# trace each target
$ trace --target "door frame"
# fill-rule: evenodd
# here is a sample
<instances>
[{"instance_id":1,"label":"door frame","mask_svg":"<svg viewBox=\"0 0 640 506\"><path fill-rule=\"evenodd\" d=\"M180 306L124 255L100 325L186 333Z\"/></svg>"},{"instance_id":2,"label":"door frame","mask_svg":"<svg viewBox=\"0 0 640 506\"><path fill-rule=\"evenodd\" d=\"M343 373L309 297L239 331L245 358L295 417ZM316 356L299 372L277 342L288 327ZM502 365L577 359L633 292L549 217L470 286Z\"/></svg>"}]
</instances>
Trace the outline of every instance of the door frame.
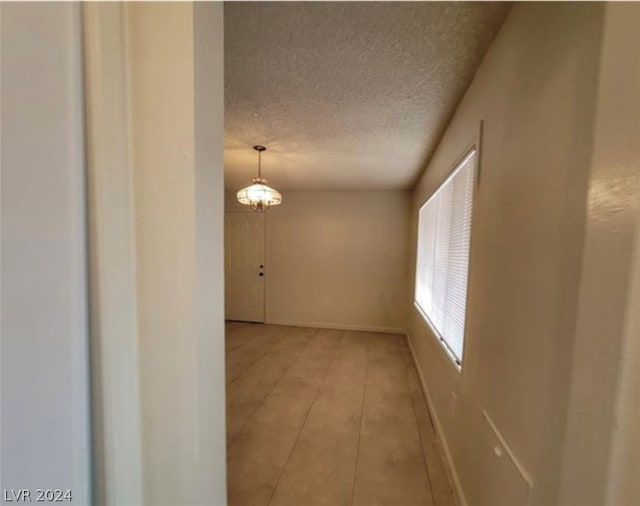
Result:
<instances>
[{"instance_id":1,"label":"door frame","mask_svg":"<svg viewBox=\"0 0 640 506\"><path fill-rule=\"evenodd\" d=\"M143 504L142 443L137 341L138 335L135 259L135 240L131 158L129 148L129 118L126 33L126 7L119 3L84 3L83 7L87 167L90 317L93 457L93 499L97 505Z\"/></svg>"}]
</instances>

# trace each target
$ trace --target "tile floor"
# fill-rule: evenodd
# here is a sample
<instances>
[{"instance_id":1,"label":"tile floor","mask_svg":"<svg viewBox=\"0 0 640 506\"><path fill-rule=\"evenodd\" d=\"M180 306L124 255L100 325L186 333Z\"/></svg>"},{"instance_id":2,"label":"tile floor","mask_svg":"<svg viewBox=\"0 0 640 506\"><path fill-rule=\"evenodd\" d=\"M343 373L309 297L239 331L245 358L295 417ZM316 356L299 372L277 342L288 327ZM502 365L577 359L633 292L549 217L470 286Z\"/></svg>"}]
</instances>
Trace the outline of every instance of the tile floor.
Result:
<instances>
[{"instance_id":1,"label":"tile floor","mask_svg":"<svg viewBox=\"0 0 640 506\"><path fill-rule=\"evenodd\" d=\"M230 506L325 506L422 505L452 506L454 501L433 427L405 337L399 335L226 322L227 392L228 493Z\"/></svg>"}]
</instances>

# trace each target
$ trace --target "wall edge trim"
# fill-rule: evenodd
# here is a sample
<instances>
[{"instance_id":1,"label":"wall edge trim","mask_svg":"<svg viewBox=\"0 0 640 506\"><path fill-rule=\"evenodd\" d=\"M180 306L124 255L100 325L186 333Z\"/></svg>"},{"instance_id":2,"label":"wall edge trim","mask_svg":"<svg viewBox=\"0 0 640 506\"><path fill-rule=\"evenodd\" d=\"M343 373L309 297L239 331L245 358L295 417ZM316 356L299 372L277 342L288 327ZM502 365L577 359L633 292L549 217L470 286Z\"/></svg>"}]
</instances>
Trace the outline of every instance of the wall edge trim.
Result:
<instances>
[{"instance_id":1,"label":"wall edge trim","mask_svg":"<svg viewBox=\"0 0 640 506\"><path fill-rule=\"evenodd\" d=\"M450 481L453 485L453 490L456 503L460 506L468 506L461 482L453 461L451 453L444 435L440 421L435 410L433 402L422 371L416 356L411 334L407 331L407 340L412 357L428 407L437 434L444 459L445 465Z\"/></svg>"}]
</instances>

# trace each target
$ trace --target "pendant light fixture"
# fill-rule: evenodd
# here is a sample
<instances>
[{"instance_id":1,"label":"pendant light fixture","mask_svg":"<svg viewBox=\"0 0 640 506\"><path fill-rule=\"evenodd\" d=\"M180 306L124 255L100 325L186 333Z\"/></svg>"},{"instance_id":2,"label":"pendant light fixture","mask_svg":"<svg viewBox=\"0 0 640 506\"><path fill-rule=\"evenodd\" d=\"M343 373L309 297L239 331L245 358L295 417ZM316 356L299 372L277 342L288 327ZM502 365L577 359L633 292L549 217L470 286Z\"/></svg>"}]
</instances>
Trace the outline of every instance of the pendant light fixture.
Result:
<instances>
[{"instance_id":1,"label":"pendant light fixture","mask_svg":"<svg viewBox=\"0 0 640 506\"><path fill-rule=\"evenodd\" d=\"M237 194L237 199L241 204L248 205L254 210L261 211L268 209L269 207L279 205L282 201L282 197L280 193L266 184L267 180L261 177L261 156L263 151L266 151L266 147L260 145L256 145L252 148L258 152L258 177L252 179L253 184L238 191Z\"/></svg>"}]
</instances>

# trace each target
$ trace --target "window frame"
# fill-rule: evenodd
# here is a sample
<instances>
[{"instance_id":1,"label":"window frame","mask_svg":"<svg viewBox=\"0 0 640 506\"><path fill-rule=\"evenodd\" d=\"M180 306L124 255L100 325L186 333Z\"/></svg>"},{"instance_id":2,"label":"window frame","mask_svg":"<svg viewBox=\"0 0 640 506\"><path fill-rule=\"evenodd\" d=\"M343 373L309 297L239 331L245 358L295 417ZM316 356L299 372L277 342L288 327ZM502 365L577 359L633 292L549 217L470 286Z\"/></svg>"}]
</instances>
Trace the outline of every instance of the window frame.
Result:
<instances>
[{"instance_id":1,"label":"window frame","mask_svg":"<svg viewBox=\"0 0 640 506\"><path fill-rule=\"evenodd\" d=\"M413 296L413 304L420 316L424 320L447 359L458 374L462 375L467 349L469 306L471 287L471 275L474 231L477 197L480 178L481 164L481 145L482 122L478 135L462 152L437 184L434 190L430 192L418 209L415 250L416 256ZM437 329L416 299L419 262L418 252L420 236L420 212L451 179L458 170L475 151L475 158L473 179L472 206L470 222L469 253L467 272L467 288L465 296L465 311L463 345L462 355L459 361L442 335Z\"/></svg>"}]
</instances>

